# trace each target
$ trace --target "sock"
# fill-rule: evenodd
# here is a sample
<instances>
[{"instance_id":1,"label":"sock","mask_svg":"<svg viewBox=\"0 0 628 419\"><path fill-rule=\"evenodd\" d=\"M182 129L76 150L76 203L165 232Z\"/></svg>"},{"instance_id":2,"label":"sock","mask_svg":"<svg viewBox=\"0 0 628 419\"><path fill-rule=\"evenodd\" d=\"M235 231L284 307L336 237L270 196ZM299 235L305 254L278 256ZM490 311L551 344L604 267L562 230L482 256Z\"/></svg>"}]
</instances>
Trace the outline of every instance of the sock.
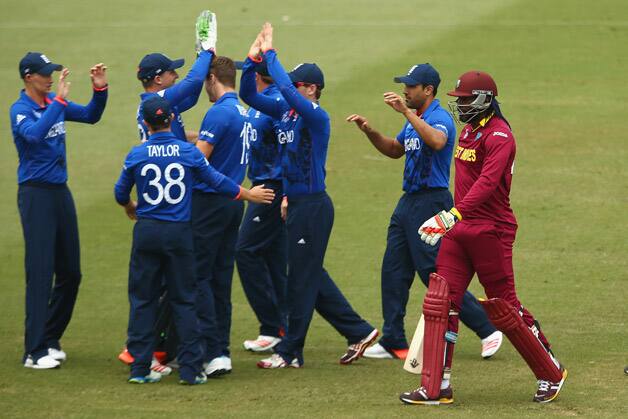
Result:
<instances>
[{"instance_id":1,"label":"sock","mask_svg":"<svg viewBox=\"0 0 628 419\"><path fill-rule=\"evenodd\" d=\"M442 390L448 388L450 384L450 383L449 379L443 379L441 383L440 389Z\"/></svg>"}]
</instances>

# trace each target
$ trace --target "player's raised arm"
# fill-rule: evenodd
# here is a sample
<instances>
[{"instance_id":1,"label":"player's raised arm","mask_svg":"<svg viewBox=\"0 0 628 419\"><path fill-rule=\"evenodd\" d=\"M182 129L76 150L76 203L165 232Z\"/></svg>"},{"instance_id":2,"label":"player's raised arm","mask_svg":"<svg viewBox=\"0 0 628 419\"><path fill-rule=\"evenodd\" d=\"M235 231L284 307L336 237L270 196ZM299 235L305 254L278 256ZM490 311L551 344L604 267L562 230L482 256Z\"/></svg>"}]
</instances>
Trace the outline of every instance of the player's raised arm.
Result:
<instances>
[{"instance_id":1,"label":"player's raised arm","mask_svg":"<svg viewBox=\"0 0 628 419\"><path fill-rule=\"evenodd\" d=\"M66 110L66 120L85 123L94 124L100 120L106 106L108 95L108 84L106 72L107 68L103 63L99 63L90 68L90 77L92 82L93 94L91 101L85 106L74 103L69 101Z\"/></svg>"},{"instance_id":2,"label":"player's raised arm","mask_svg":"<svg viewBox=\"0 0 628 419\"><path fill-rule=\"evenodd\" d=\"M392 138L388 137L371 127L367 119L363 116L356 114L352 114L345 119L349 123L354 122L359 129L367 136L375 148L381 153L386 156L397 159L403 156L405 152L404 147L400 142Z\"/></svg>"}]
</instances>

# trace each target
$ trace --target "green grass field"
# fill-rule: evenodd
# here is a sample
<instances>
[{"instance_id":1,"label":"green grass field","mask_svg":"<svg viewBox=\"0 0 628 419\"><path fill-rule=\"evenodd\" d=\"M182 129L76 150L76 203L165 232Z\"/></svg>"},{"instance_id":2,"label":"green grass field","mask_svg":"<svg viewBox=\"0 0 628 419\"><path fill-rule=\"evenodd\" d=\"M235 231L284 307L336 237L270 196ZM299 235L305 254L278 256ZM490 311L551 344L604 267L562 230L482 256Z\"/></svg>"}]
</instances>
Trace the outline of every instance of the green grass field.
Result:
<instances>
[{"instance_id":1,"label":"green grass field","mask_svg":"<svg viewBox=\"0 0 628 419\"><path fill-rule=\"evenodd\" d=\"M61 0L49 3L4 1L0 18L0 110L0 189L4 198L0 202L0 355L0 417L371 417L376 418L433 415L448 417L627 417L628 377L621 372L628 361L628 239L628 226L623 217L628 207L627 86L628 4L620 0L480 1L276 1L153 2ZM232 343L234 374L194 388L179 386L174 376L155 386L127 386L128 369L115 359L125 339L128 308L126 285L132 224L113 200L112 188L128 149L137 142L135 115L140 85L133 75L143 54L158 51L192 61L195 17L204 7L216 11L219 21L219 53L241 60L264 20L274 23L276 48L287 66L314 60L324 69L327 83L321 102L333 118L328 165L328 189L335 202L336 221L325 265L358 312L375 325L381 326L379 275L388 219L401 193L402 162L382 158L356 129L343 121L353 112L365 114L374 126L393 136L402 127L402 118L382 103L382 92L401 89L391 81L415 63L430 62L441 72L440 100L465 70L480 69L490 72L498 83L502 108L512 125L519 146L511 200L520 224L515 256L519 298L539 319L570 375L558 402L541 406L531 402L536 380L508 342L490 362L479 359L479 342L469 330L462 328L454 365L455 405L433 408L403 406L396 396L417 385L417 378L404 372L399 362L364 360L346 368L337 364L346 342L318 316L310 326L303 370L258 371L254 363L260 358L241 349L240 342L257 334L257 323L234 277ZM70 360L58 371L35 371L22 368L24 297L23 244L16 202L16 155L7 114L21 87L16 63L26 51L40 51L73 70L70 99L85 103L90 95L88 68L101 60L109 66L110 100L102 121L94 127L71 124L68 129L69 178L79 213L84 277L73 320L62 342ZM425 288L420 284L414 287L406 321L409 335L414 330ZM204 94L196 107L185 114L186 126L196 130L209 104ZM483 295L476 281L472 291Z\"/></svg>"}]
</instances>

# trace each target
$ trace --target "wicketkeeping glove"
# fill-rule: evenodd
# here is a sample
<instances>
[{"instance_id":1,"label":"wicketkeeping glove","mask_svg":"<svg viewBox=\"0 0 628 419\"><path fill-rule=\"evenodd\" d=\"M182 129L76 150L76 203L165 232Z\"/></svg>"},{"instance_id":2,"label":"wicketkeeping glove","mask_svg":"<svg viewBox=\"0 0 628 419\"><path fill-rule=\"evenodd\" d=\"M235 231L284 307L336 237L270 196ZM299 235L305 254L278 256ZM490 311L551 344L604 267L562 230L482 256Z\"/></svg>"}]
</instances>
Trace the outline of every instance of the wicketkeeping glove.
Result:
<instances>
[{"instance_id":1,"label":"wicketkeeping glove","mask_svg":"<svg viewBox=\"0 0 628 419\"><path fill-rule=\"evenodd\" d=\"M459 212L454 207L449 211L441 211L437 214L422 224L417 232L421 236L421 240L430 245L434 246L446 232L452 229L456 222L462 218Z\"/></svg>"},{"instance_id":2,"label":"wicketkeeping glove","mask_svg":"<svg viewBox=\"0 0 628 419\"><path fill-rule=\"evenodd\" d=\"M215 51L217 40L217 22L215 13L211 12L208 10L204 10L198 15L196 22L196 47L197 55L202 50L208 51L209 50Z\"/></svg>"}]
</instances>

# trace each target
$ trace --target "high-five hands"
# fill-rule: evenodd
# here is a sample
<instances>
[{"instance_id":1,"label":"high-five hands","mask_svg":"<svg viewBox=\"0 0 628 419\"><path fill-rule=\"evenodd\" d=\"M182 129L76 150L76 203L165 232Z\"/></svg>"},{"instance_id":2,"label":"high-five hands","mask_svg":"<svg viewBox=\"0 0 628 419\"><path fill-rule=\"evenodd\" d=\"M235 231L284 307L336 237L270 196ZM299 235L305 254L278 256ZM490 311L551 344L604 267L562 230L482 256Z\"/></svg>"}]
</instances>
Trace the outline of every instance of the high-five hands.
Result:
<instances>
[{"instance_id":1,"label":"high-five hands","mask_svg":"<svg viewBox=\"0 0 628 419\"><path fill-rule=\"evenodd\" d=\"M60 74L58 83L56 96L60 98L65 100L69 93L71 82L65 80L70 73L69 68L63 68Z\"/></svg>"},{"instance_id":2,"label":"high-five hands","mask_svg":"<svg viewBox=\"0 0 628 419\"><path fill-rule=\"evenodd\" d=\"M106 73L107 67L103 63L99 63L90 68L90 77L94 88L100 89L107 86L107 78Z\"/></svg>"},{"instance_id":3,"label":"high-five hands","mask_svg":"<svg viewBox=\"0 0 628 419\"><path fill-rule=\"evenodd\" d=\"M196 51L198 55L202 51L200 50L216 52L217 34L217 21L215 13L208 10L203 10L197 18L195 27L196 33Z\"/></svg>"}]
</instances>

